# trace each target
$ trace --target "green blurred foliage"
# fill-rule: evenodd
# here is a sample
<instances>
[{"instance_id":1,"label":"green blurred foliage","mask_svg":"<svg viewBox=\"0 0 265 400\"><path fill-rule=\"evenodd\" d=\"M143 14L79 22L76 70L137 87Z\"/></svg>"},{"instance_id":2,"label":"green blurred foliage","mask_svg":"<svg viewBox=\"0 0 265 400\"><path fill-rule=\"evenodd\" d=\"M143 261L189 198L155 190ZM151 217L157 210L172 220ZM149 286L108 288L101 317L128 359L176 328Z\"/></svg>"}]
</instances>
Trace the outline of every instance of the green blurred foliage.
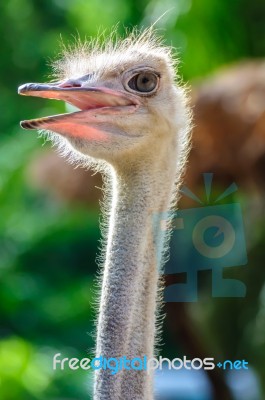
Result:
<instances>
[{"instance_id":1,"label":"green blurred foliage","mask_svg":"<svg viewBox=\"0 0 265 400\"><path fill-rule=\"evenodd\" d=\"M94 281L96 266L95 260L99 241L98 211L79 204L68 204L55 199L48 194L32 187L28 178L27 169L30 161L40 153L42 142L35 134L22 131L18 125L20 120L61 112L64 106L59 103L20 97L16 95L18 85L25 82L47 80L49 75L49 60L57 56L60 48L60 36L68 43L78 31L81 38L95 36L99 29L108 29L119 22L118 31L123 35L125 27L146 26L158 19L165 11L170 10L156 23L167 43L175 46L181 58L180 73L186 81L205 76L224 64L245 58L264 56L265 42L264 27L265 5L264 0L199 0L109 0L103 3L95 0L11 0L0 3L0 108L1 112L0 161L0 260L0 397L5 400L36 400L60 398L81 399L91 386L87 380L87 372L52 371L52 357L57 351L68 357L82 357L93 353L94 313L92 307L96 295ZM262 375L265 351L265 343L262 334L265 323L265 299L264 290L260 302L253 297L247 320L242 319L231 340L231 330L228 335L218 333L218 320L208 334L212 344L227 349L228 355L246 353L250 358L259 352L259 360L256 365ZM223 301L206 307L210 316L227 311ZM230 315L232 324L242 303L235 303ZM256 334L256 348L250 348L247 337ZM263 246L258 244L254 254L263 254ZM255 287L260 292L264 279L263 275ZM250 323L257 316L258 331ZM237 342L247 351L238 350ZM230 343L237 347L233 354ZM260 232L260 238L264 238L265 232Z\"/></svg>"}]
</instances>

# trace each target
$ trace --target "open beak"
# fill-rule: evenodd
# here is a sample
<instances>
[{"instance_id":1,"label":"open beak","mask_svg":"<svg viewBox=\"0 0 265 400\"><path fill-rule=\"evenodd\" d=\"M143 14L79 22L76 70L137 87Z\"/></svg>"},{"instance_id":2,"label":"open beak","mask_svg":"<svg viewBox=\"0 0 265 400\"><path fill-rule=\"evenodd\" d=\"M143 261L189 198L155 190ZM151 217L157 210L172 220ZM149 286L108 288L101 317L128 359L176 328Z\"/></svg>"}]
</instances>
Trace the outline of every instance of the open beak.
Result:
<instances>
[{"instance_id":1,"label":"open beak","mask_svg":"<svg viewBox=\"0 0 265 400\"><path fill-rule=\"evenodd\" d=\"M87 87L66 85L65 83L51 84L28 83L18 87L18 93L22 95L62 100L75 106L81 111L56 115L35 119L21 121L21 127L25 129L44 129L68 135L81 137L92 132L94 130L99 128L97 126L101 119L106 124L105 114L129 114L134 112L140 104L135 97L129 94L103 87Z\"/></svg>"}]
</instances>

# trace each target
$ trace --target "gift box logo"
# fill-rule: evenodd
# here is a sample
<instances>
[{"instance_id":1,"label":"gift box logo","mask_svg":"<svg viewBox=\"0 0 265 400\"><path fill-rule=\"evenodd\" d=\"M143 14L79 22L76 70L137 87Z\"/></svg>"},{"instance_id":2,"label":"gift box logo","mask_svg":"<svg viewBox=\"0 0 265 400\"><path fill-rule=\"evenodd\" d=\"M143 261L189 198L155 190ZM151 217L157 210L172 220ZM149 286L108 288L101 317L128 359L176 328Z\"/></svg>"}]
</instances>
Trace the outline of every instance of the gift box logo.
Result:
<instances>
[{"instance_id":1,"label":"gift box logo","mask_svg":"<svg viewBox=\"0 0 265 400\"><path fill-rule=\"evenodd\" d=\"M239 203L220 204L216 204L233 192L238 189L234 183L214 201L214 205L209 205L211 193L211 189L213 174L208 173L204 175L204 180L206 196L206 205L195 195L188 188L183 188L182 192L196 201L201 206L195 208L179 210L175 212L172 218L173 226L173 231L170 243L170 258L165 267L164 274L186 274L186 283L176 283L169 286L165 289L165 301L170 302L193 302L198 300L198 271L210 270L212 275L212 297L245 297L246 293L246 287L244 283L236 279L229 279L222 277L226 268L237 266L244 266L247 262L247 256L243 222L241 208ZM165 214L160 214L160 226L163 231L165 225Z\"/></svg>"}]
</instances>

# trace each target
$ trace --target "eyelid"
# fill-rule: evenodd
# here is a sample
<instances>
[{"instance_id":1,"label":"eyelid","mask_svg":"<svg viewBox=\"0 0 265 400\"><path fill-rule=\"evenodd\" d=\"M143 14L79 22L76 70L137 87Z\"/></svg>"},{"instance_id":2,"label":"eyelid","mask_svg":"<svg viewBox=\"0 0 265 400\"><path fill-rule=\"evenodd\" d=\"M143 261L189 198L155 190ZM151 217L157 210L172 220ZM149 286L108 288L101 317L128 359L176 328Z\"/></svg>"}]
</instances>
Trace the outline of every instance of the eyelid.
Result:
<instances>
[{"instance_id":1,"label":"eyelid","mask_svg":"<svg viewBox=\"0 0 265 400\"><path fill-rule=\"evenodd\" d=\"M132 78L136 75L140 73L144 73L147 72L155 74L159 79L161 78L161 74L151 67L143 66L144 67L139 66L135 68L129 70L124 73L124 78L129 75L132 74L130 77Z\"/></svg>"}]
</instances>

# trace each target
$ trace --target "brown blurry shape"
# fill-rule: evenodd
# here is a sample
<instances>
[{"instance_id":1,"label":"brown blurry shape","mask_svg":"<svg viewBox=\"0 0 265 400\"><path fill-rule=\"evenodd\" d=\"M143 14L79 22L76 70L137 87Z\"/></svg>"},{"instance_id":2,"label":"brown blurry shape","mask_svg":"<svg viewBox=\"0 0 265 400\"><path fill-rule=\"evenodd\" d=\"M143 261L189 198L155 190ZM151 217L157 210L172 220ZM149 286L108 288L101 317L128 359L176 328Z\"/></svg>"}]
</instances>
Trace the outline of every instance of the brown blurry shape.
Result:
<instances>
[{"instance_id":1,"label":"brown blurry shape","mask_svg":"<svg viewBox=\"0 0 265 400\"><path fill-rule=\"evenodd\" d=\"M186 185L193 189L201 180L201 174L205 172L213 172L215 181L228 186L234 181L246 190L251 189L261 192L265 190L265 77L265 60L256 61L246 61L222 70L193 88L194 118L193 144L185 181Z\"/></svg>"},{"instance_id":2,"label":"brown blurry shape","mask_svg":"<svg viewBox=\"0 0 265 400\"><path fill-rule=\"evenodd\" d=\"M80 167L76 168L52 150L49 150L37 155L37 156L29 166L29 177L31 182L34 186L52 193L57 199L65 201L84 203L89 207L93 206L98 207L98 202L102 195L101 186L102 188L102 179L100 174Z\"/></svg>"}]
</instances>

